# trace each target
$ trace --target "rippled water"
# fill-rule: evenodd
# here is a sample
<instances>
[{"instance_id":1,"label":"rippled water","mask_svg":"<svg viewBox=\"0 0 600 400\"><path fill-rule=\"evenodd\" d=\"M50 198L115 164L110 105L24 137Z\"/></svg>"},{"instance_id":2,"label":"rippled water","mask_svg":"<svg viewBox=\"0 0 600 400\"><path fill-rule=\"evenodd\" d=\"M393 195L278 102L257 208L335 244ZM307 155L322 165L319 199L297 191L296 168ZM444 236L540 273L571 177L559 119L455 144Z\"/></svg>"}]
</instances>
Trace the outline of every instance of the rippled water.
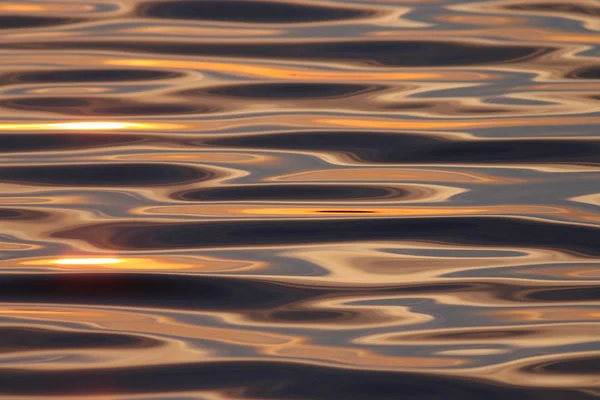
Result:
<instances>
[{"instance_id":1,"label":"rippled water","mask_svg":"<svg viewBox=\"0 0 600 400\"><path fill-rule=\"evenodd\" d=\"M289 2L285 0L2 0L0 4L0 398L4 399L253 399L585 400L600 397L600 134L600 3L593 0L322 0Z\"/></svg>"}]
</instances>

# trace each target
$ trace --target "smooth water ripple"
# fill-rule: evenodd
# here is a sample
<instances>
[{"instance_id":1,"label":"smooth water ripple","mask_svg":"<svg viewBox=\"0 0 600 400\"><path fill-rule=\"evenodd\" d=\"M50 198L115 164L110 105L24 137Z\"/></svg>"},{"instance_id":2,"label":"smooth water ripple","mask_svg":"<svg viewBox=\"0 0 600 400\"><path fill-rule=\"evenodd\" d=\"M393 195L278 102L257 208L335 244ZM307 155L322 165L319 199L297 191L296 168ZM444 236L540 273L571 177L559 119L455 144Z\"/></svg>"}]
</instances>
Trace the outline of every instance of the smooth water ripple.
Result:
<instances>
[{"instance_id":1,"label":"smooth water ripple","mask_svg":"<svg viewBox=\"0 0 600 400\"><path fill-rule=\"evenodd\" d=\"M600 397L600 4L595 0L343 0L5 0L0 7L0 399L192 400L259 399L587 400Z\"/></svg>"}]
</instances>

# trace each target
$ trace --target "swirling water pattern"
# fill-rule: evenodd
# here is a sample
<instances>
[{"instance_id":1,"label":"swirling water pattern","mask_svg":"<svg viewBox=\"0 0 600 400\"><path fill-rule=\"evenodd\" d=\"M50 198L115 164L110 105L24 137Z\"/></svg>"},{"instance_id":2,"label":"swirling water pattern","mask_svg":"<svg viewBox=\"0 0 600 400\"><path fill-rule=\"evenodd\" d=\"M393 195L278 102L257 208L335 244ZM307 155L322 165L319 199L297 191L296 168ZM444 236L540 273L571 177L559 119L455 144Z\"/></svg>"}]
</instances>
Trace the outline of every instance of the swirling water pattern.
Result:
<instances>
[{"instance_id":1,"label":"swirling water pattern","mask_svg":"<svg viewBox=\"0 0 600 400\"><path fill-rule=\"evenodd\" d=\"M3 0L0 11L0 399L190 400L265 399L585 400L600 397L600 134L600 3L591 0Z\"/></svg>"}]
</instances>

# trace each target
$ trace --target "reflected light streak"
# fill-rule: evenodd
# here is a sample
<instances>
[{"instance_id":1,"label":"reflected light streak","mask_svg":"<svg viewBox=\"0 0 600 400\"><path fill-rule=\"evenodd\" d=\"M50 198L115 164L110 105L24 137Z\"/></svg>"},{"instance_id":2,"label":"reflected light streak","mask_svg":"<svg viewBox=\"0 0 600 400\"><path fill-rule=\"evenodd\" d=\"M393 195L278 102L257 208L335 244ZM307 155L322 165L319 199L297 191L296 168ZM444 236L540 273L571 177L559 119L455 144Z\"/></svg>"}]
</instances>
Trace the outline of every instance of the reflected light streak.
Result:
<instances>
[{"instance_id":1,"label":"reflected light streak","mask_svg":"<svg viewBox=\"0 0 600 400\"><path fill-rule=\"evenodd\" d=\"M562 117L560 118L511 119L506 118L496 119L491 118L475 120L441 120L437 121L423 120L378 120L342 118L337 119L333 118L315 120L315 123L328 125L358 128L376 128L399 129L444 129L448 130L455 129L478 129L504 127L519 126L544 126L567 125L584 125L597 123L599 119L592 117L588 118L574 117Z\"/></svg>"},{"instance_id":2,"label":"reflected light streak","mask_svg":"<svg viewBox=\"0 0 600 400\"><path fill-rule=\"evenodd\" d=\"M130 122L100 121L95 122L89 121L84 122L47 123L26 123L0 124L0 130L13 130L17 131L32 130L38 131L49 130L123 130L146 129L175 129L184 127L180 124L156 123L134 123Z\"/></svg>"},{"instance_id":3,"label":"reflected light streak","mask_svg":"<svg viewBox=\"0 0 600 400\"><path fill-rule=\"evenodd\" d=\"M152 271L199 270L206 272L238 271L265 268L265 263L252 260L200 256L188 257L118 257L110 254L94 256L77 255L52 258L27 259L17 263L20 267L25 268L33 266L37 268L41 267L49 270L64 271L82 270L100 272L104 270L117 269L123 271L137 271L141 270ZM9 268L14 268L15 264L9 260L0 264L0 269L4 267L3 263Z\"/></svg>"},{"instance_id":4,"label":"reflected light streak","mask_svg":"<svg viewBox=\"0 0 600 400\"><path fill-rule=\"evenodd\" d=\"M367 214L371 216L413 216L474 215L494 215L498 214L519 215L554 215L565 214L566 211L557 207L519 205L503 206L483 206L478 208L466 207L380 207L349 205L345 207L341 205L328 207L324 206L314 207L304 206L282 207L266 207L250 205L235 206L231 205L222 206L218 205L193 206L162 206L148 207L135 210L137 214L155 215L206 216L218 216L222 217L231 216L257 215L264 216L320 216L330 218L338 216L344 217Z\"/></svg>"},{"instance_id":5,"label":"reflected light streak","mask_svg":"<svg viewBox=\"0 0 600 400\"><path fill-rule=\"evenodd\" d=\"M169 270L191 268L190 264L181 264L165 262L142 258L124 258L102 257L87 257L83 258L68 258L46 259L23 262L22 265L55 265L65 267L72 267L74 268L87 266L101 268L127 270Z\"/></svg>"},{"instance_id":6,"label":"reflected light streak","mask_svg":"<svg viewBox=\"0 0 600 400\"><path fill-rule=\"evenodd\" d=\"M22 2L16 2L0 4L0 11L9 13L13 12L17 13L34 12L78 12L94 11L94 5L78 4L50 4L38 3L24 4Z\"/></svg>"},{"instance_id":7,"label":"reflected light streak","mask_svg":"<svg viewBox=\"0 0 600 400\"><path fill-rule=\"evenodd\" d=\"M52 262L53 264L62 265L96 265L113 264L122 263L126 260L115 258L76 258L70 259L69 257L65 259L59 259Z\"/></svg>"},{"instance_id":8,"label":"reflected light streak","mask_svg":"<svg viewBox=\"0 0 600 400\"><path fill-rule=\"evenodd\" d=\"M208 70L221 73L246 74L251 76L255 76L282 79L325 79L339 81L351 79L372 80L434 80L447 79L449 74L444 74L428 72L377 72L353 71L316 71L279 67L218 62L185 61L181 60L161 60L143 59L131 60L113 59L103 61L103 65L119 66L142 67L154 67L202 70ZM477 78L474 73L473 79Z\"/></svg>"},{"instance_id":9,"label":"reflected light streak","mask_svg":"<svg viewBox=\"0 0 600 400\"><path fill-rule=\"evenodd\" d=\"M329 169L312 170L273 177L268 179L270 181L281 182L343 182L347 181L368 182L396 182L400 181L425 183L432 182L467 183L502 184L521 182L514 178L509 178L487 175L481 173L435 169L421 169L400 167L394 168L358 168L351 168Z\"/></svg>"},{"instance_id":10,"label":"reflected light streak","mask_svg":"<svg viewBox=\"0 0 600 400\"><path fill-rule=\"evenodd\" d=\"M108 269L116 269L124 271L134 271L139 270L156 271L202 269L203 270L231 270L250 267L259 265L243 261L204 258L202 259L191 259L187 260L181 259L172 259L167 260L163 259L124 257L125 258L109 257L65 257L63 258L52 258L24 261L18 264L24 266L44 266L56 270L76 270L88 267L88 270L93 270L100 271Z\"/></svg>"}]
</instances>

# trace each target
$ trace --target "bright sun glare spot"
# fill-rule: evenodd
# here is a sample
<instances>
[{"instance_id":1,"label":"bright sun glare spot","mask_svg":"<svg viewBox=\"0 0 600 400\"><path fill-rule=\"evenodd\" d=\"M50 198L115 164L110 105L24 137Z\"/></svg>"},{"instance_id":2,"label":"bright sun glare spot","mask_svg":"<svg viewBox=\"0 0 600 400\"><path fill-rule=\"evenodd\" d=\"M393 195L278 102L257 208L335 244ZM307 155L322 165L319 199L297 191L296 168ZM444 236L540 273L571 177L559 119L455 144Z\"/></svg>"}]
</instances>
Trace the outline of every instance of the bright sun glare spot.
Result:
<instances>
[{"instance_id":1,"label":"bright sun glare spot","mask_svg":"<svg viewBox=\"0 0 600 400\"><path fill-rule=\"evenodd\" d=\"M121 130L144 129L176 129L184 127L180 124L160 123L140 123L126 122L104 121L83 121L81 122L47 123L26 123L0 124L0 130L33 131L58 130L77 130L82 131L105 130Z\"/></svg>"},{"instance_id":2,"label":"bright sun glare spot","mask_svg":"<svg viewBox=\"0 0 600 400\"><path fill-rule=\"evenodd\" d=\"M77 122L55 123L28 123L6 124L0 124L0 130L112 130L144 127L144 124L121 122L110 122Z\"/></svg>"},{"instance_id":3,"label":"bright sun glare spot","mask_svg":"<svg viewBox=\"0 0 600 400\"><path fill-rule=\"evenodd\" d=\"M124 259L112 258L69 258L65 259L58 259L52 263L60 265L96 265L115 264L124 262Z\"/></svg>"},{"instance_id":4,"label":"bright sun glare spot","mask_svg":"<svg viewBox=\"0 0 600 400\"><path fill-rule=\"evenodd\" d=\"M40 259L23 262L20 264L27 266L31 265L54 266L59 269L75 270L87 267L90 269L108 269L131 270L170 270L185 269L197 267L197 264L176 262L167 262L163 260L158 260L146 258L125 258L103 257L64 257L66 258L46 259Z\"/></svg>"},{"instance_id":5,"label":"bright sun glare spot","mask_svg":"<svg viewBox=\"0 0 600 400\"><path fill-rule=\"evenodd\" d=\"M119 122L71 122L67 123L52 124L58 129L69 129L96 130L103 130L124 129L129 128L138 127L142 124Z\"/></svg>"}]
</instances>

